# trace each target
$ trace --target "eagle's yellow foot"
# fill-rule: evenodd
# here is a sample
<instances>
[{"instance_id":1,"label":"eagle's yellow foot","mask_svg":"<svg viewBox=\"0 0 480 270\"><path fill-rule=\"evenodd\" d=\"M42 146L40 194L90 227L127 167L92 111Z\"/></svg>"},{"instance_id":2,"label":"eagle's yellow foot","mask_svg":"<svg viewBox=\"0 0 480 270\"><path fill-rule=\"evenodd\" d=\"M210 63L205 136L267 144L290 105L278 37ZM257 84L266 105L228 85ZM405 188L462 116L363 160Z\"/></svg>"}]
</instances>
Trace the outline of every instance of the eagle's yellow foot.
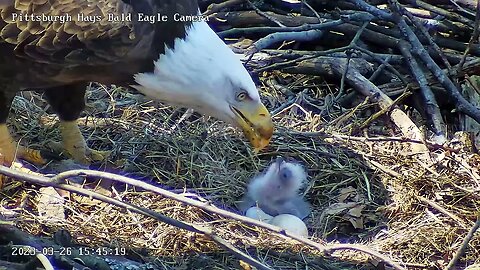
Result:
<instances>
[{"instance_id":1,"label":"eagle's yellow foot","mask_svg":"<svg viewBox=\"0 0 480 270\"><path fill-rule=\"evenodd\" d=\"M18 145L17 152L17 157L18 157L36 165L43 165L47 163L47 160L43 158L41 152L38 150L33 149L22 146L23 145Z\"/></svg>"},{"instance_id":2,"label":"eagle's yellow foot","mask_svg":"<svg viewBox=\"0 0 480 270\"><path fill-rule=\"evenodd\" d=\"M40 151L31 149L20 145L12 138L7 128L6 124L0 124L0 165L11 167L16 158L20 158L30 162L38 165L42 165L47 163L45 159L41 156ZM0 175L0 190L6 181L7 177Z\"/></svg>"},{"instance_id":3,"label":"eagle's yellow foot","mask_svg":"<svg viewBox=\"0 0 480 270\"><path fill-rule=\"evenodd\" d=\"M0 164L10 167L12 163L15 158L16 152L16 146L15 142L12 137L11 137L7 127L6 124L1 124L0 127Z\"/></svg>"},{"instance_id":4,"label":"eagle's yellow foot","mask_svg":"<svg viewBox=\"0 0 480 270\"><path fill-rule=\"evenodd\" d=\"M62 137L62 144L51 144L53 149L59 150L59 148L63 148L64 152L71 158L75 161L81 164L88 165L92 162L96 162L105 160L111 153L108 151L99 151L91 149L87 146L84 138L76 122L77 121L60 121L60 129Z\"/></svg>"},{"instance_id":5,"label":"eagle's yellow foot","mask_svg":"<svg viewBox=\"0 0 480 270\"><path fill-rule=\"evenodd\" d=\"M41 155L39 150L31 149L20 145L14 141L10 134L6 125L4 124L0 124L0 164L7 166L10 166L15 159L15 158L19 158L35 164L40 165L46 164L47 162Z\"/></svg>"}]
</instances>

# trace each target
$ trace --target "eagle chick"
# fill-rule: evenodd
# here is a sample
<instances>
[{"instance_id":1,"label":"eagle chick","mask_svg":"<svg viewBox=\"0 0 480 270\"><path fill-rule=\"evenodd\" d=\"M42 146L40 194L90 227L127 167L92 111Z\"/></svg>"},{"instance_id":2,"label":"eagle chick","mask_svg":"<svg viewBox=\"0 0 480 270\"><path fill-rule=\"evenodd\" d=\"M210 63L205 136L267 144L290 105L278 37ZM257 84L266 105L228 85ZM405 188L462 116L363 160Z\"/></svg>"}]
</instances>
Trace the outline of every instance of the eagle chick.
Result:
<instances>
[{"instance_id":1,"label":"eagle chick","mask_svg":"<svg viewBox=\"0 0 480 270\"><path fill-rule=\"evenodd\" d=\"M251 207L256 205L267 214L273 216L284 214L290 214L302 219L309 215L311 208L310 204L306 202L299 192L306 182L307 175L304 168L299 164L295 162L289 162L282 158L277 158L263 173L254 177L248 186L248 190L240 205L240 209L244 212Z\"/></svg>"}]
</instances>

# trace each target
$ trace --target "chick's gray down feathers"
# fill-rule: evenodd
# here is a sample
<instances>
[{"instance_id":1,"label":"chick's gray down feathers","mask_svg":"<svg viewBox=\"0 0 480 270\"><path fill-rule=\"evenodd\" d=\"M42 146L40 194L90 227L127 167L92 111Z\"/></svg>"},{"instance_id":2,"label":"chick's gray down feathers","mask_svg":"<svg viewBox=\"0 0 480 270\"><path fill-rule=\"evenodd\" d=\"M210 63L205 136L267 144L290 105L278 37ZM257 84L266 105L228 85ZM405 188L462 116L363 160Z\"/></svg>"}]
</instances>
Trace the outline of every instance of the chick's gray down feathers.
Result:
<instances>
[{"instance_id":1,"label":"chick's gray down feathers","mask_svg":"<svg viewBox=\"0 0 480 270\"><path fill-rule=\"evenodd\" d=\"M253 206L257 206L269 215L274 216L281 214L291 214L303 219L309 215L311 211L311 205L299 194L299 190L305 185L307 175L304 168L299 164L295 162L289 162L281 158L277 158L262 174L255 176L249 184L247 192L239 206L240 210L244 212Z\"/></svg>"}]
</instances>

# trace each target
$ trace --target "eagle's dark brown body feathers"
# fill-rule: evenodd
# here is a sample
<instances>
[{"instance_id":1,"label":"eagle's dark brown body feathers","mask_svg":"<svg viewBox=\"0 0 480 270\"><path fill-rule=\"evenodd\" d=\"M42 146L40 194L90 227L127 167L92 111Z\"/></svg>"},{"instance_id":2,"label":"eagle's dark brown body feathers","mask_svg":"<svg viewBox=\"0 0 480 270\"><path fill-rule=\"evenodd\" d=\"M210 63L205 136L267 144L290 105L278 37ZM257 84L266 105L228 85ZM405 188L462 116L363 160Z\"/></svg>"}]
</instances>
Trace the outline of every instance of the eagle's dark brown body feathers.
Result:
<instances>
[{"instance_id":1,"label":"eagle's dark brown body feathers","mask_svg":"<svg viewBox=\"0 0 480 270\"><path fill-rule=\"evenodd\" d=\"M87 147L75 121L80 115L85 105L84 96L87 83L93 81L108 84L129 84L133 82L133 74L153 69L154 62L164 51L166 46L171 46L176 38L185 36L188 25L171 20L160 24L153 24L137 20L138 14L177 13L188 15L197 14L198 7L195 0L133 0L0 0L0 164L11 164L14 155L40 163L44 162L35 151L23 147L15 150L15 144L5 125L13 98L18 91L27 90L45 90L45 97L61 120L60 126L65 150L78 162L88 163L88 155L95 152ZM130 13L131 20L111 20Z\"/></svg>"},{"instance_id":2,"label":"eagle's dark brown body feathers","mask_svg":"<svg viewBox=\"0 0 480 270\"><path fill-rule=\"evenodd\" d=\"M113 83L129 79L129 75L151 68L154 59L163 52L165 45L172 46L174 38L185 36L185 24L171 20L155 24L137 21L138 12L144 15L161 13L171 15L178 13L188 15L196 14L198 9L195 1L170 1L136 0L130 6L129 1L113 0L34 0L1 0L0 5L0 65L8 63L10 69L17 70L13 81L18 81L21 88L42 88L69 84L84 81L95 81L105 83ZM131 21L123 20L111 21L110 18L120 18L122 14L131 14ZM48 18L44 21L31 19L31 15ZM69 20L61 23L60 18ZM95 23L91 20L101 19Z\"/></svg>"}]
</instances>

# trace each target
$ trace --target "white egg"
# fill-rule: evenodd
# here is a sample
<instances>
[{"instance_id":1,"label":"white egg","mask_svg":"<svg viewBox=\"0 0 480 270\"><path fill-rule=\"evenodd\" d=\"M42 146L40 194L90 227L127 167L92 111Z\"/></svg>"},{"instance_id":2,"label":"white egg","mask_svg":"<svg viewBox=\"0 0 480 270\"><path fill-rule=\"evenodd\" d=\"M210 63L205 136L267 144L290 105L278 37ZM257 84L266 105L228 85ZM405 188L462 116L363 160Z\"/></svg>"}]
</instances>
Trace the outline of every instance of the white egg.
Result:
<instances>
[{"instance_id":1,"label":"white egg","mask_svg":"<svg viewBox=\"0 0 480 270\"><path fill-rule=\"evenodd\" d=\"M252 207L247 210L245 215L248 217L264 222L266 222L268 223L273 217L265 213L264 211L257 207Z\"/></svg>"},{"instance_id":2,"label":"white egg","mask_svg":"<svg viewBox=\"0 0 480 270\"><path fill-rule=\"evenodd\" d=\"M273 225L277 226L293 234L304 237L308 237L308 230L305 223L299 218L293 215L289 214L283 214L275 216L273 219L271 219L269 223Z\"/></svg>"}]
</instances>

